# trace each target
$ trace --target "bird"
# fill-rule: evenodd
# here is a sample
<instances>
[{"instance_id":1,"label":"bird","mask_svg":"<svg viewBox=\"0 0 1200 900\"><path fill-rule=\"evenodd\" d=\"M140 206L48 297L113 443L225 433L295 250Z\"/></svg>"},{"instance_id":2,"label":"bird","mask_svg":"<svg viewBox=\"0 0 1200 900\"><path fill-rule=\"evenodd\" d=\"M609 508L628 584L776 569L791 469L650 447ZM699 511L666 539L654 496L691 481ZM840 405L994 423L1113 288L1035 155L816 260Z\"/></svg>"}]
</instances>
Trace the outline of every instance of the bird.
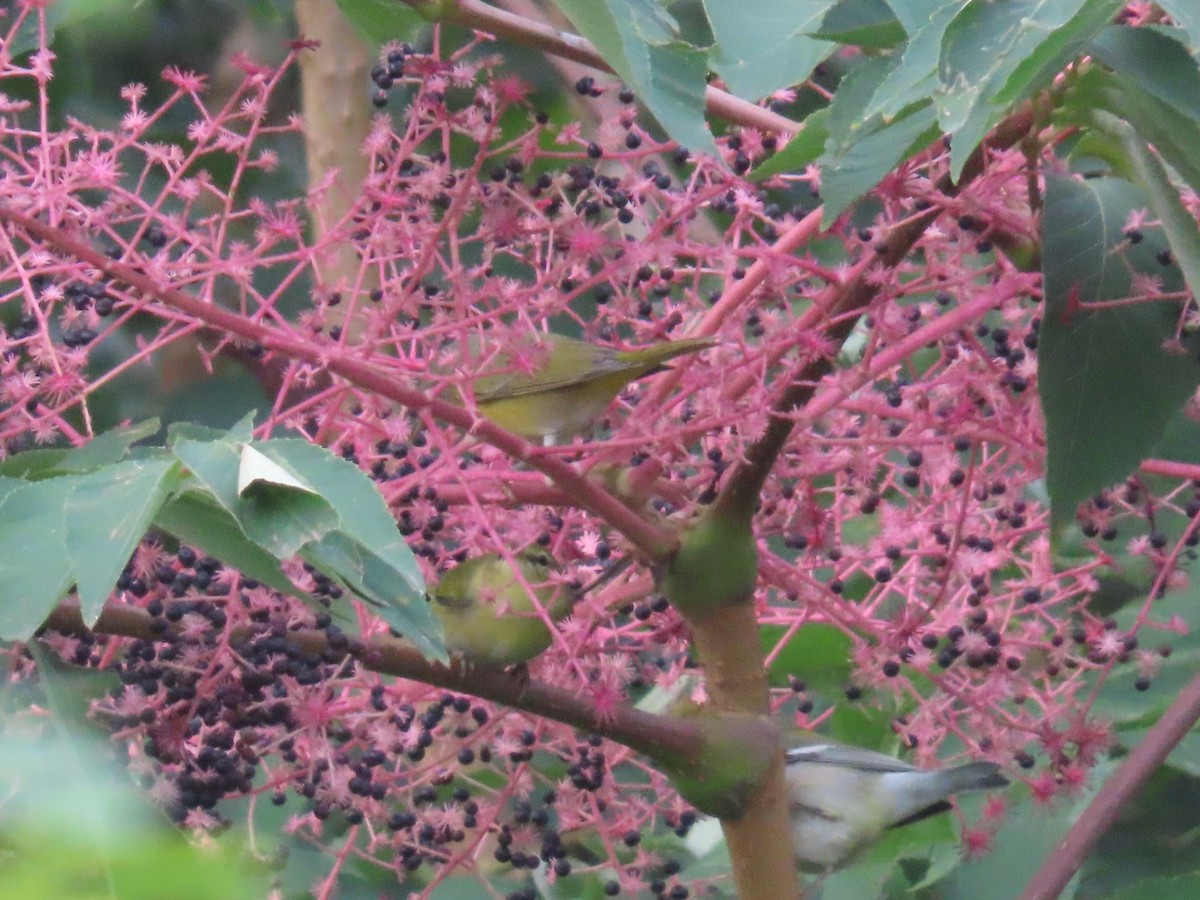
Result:
<instances>
[{"instance_id":1,"label":"bird","mask_svg":"<svg viewBox=\"0 0 1200 900\"><path fill-rule=\"evenodd\" d=\"M448 654L468 664L509 668L529 662L548 648L553 638L550 628L535 608L528 589L533 589L537 601L551 621L559 621L569 614L574 604L572 591L552 578L557 565L549 553L541 548L526 548L509 558L496 551L468 559L446 572L428 595L432 610L442 624Z\"/></svg>"},{"instance_id":2,"label":"bird","mask_svg":"<svg viewBox=\"0 0 1200 900\"><path fill-rule=\"evenodd\" d=\"M535 372L511 371L479 377L473 383L471 392L477 410L489 420L528 439L539 439L545 444L555 443L583 431L601 416L624 387L633 381L662 370L668 360L708 348L716 342L711 337L697 337L657 343L629 350L620 350L550 333L541 333L536 338L546 349ZM512 368L512 358L503 354L497 360L500 368Z\"/></svg>"},{"instance_id":3,"label":"bird","mask_svg":"<svg viewBox=\"0 0 1200 900\"><path fill-rule=\"evenodd\" d=\"M926 770L887 755L808 734L794 737L785 753L785 769L794 849L800 870L826 874L850 862L889 829L903 826L950 809L948 798L958 793L1003 788L1009 784L996 763L978 761L950 767Z\"/></svg>"}]
</instances>

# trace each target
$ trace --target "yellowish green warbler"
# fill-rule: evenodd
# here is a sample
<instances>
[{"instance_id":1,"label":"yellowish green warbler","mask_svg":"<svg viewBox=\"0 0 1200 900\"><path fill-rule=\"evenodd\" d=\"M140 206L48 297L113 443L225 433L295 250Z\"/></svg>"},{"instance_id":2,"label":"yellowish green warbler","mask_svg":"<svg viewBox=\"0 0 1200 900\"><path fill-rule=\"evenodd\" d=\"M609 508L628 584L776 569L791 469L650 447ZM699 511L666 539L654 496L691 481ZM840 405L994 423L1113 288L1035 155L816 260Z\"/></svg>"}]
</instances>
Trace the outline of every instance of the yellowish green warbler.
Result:
<instances>
[{"instance_id":1,"label":"yellowish green warbler","mask_svg":"<svg viewBox=\"0 0 1200 900\"><path fill-rule=\"evenodd\" d=\"M1005 787L1008 783L995 763L977 762L926 771L885 754L841 744L814 734L789 735L791 746L785 756L793 841L798 864L805 871L826 873L847 863L890 828L905 825L949 809L948 797L961 792L987 790Z\"/></svg>"},{"instance_id":2,"label":"yellowish green warbler","mask_svg":"<svg viewBox=\"0 0 1200 900\"><path fill-rule=\"evenodd\" d=\"M525 583L534 591L538 602L552 621L557 621L569 614L573 604L572 591L551 579L554 562L548 553L539 549L527 549L514 556L521 577L501 553L489 553L466 560L447 572L430 594L432 608L442 624L449 654L473 665L512 666L529 661L547 649L552 641L550 629L536 610Z\"/></svg>"},{"instance_id":3,"label":"yellowish green warbler","mask_svg":"<svg viewBox=\"0 0 1200 900\"><path fill-rule=\"evenodd\" d=\"M612 401L629 382L661 370L664 363L675 357L699 351L715 343L713 338L702 337L662 342L650 346L623 351L548 333L537 335L540 363L533 372L514 371L480 377L473 383L473 395L480 413L502 427L528 438L539 438L548 444L582 431L602 415ZM512 368L512 359L499 357L499 368Z\"/></svg>"}]
</instances>

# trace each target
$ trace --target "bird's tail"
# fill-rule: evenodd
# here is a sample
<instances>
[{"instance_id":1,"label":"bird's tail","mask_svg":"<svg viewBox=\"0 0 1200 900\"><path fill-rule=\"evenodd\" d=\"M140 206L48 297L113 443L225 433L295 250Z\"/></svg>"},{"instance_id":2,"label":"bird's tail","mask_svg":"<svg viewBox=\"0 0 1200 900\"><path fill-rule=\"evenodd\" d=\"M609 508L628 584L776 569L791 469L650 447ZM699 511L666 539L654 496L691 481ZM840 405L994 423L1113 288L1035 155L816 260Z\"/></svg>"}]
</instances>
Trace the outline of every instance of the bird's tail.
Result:
<instances>
[{"instance_id":1,"label":"bird's tail","mask_svg":"<svg viewBox=\"0 0 1200 900\"><path fill-rule=\"evenodd\" d=\"M946 769L924 772L921 779L910 784L910 791L898 806L896 811L901 817L889 827L899 827L951 809L951 805L946 798L958 793L1003 788L1010 783L1000 772L1000 767L993 763L980 761Z\"/></svg>"},{"instance_id":2,"label":"bird's tail","mask_svg":"<svg viewBox=\"0 0 1200 900\"><path fill-rule=\"evenodd\" d=\"M670 341L663 341L651 346L620 352L619 357L622 362L628 365L644 365L648 368L641 377L663 371L665 363L673 358L705 349L718 343L716 338L709 336L686 338Z\"/></svg>"},{"instance_id":3,"label":"bird's tail","mask_svg":"<svg viewBox=\"0 0 1200 900\"><path fill-rule=\"evenodd\" d=\"M996 763L978 761L969 763L947 770L943 773L948 780L949 789L946 793L996 789L1008 786L1009 782L1000 772L1000 768Z\"/></svg>"}]
</instances>

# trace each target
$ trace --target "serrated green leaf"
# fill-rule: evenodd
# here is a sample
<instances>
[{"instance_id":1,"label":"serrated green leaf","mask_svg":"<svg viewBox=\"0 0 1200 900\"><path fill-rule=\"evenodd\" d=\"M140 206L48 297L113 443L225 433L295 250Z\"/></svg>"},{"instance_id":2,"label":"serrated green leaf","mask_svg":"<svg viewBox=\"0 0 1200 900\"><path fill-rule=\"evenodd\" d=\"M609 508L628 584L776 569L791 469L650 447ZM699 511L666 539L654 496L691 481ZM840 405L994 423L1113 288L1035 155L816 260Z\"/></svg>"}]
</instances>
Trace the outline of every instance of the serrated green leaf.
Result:
<instances>
[{"instance_id":1,"label":"serrated green leaf","mask_svg":"<svg viewBox=\"0 0 1200 900\"><path fill-rule=\"evenodd\" d=\"M110 465L124 459L130 448L135 442L148 438L161 430L158 418L152 418L133 426L115 429L102 433L85 444L67 451L55 467L65 473L86 472L104 466Z\"/></svg>"},{"instance_id":2,"label":"serrated green leaf","mask_svg":"<svg viewBox=\"0 0 1200 900\"><path fill-rule=\"evenodd\" d=\"M236 515L240 495L238 489L238 476L241 454L239 444L224 437L218 440L209 440L182 438L175 440L171 446L172 452L187 468L197 481L201 483L218 503L232 514Z\"/></svg>"},{"instance_id":3,"label":"serrated green leaf","mask_svg":"<svg viewBox=\"0 0 1200 900\"><path fill-rule=\"evenodd\" d=\"M723 78L733 95L756 101L778 89L798 84L807 78L818 63L834 50L827 43L810 37L808 33L816 29L834 0L819 0L802 4L789 0L758 0L751 4L738 4L720 0L704 0L715 41L711 56L711 67Z\"/></svg>"},{"instance_id":4,"label":"serrated green leaf","mask_svg":"<svg viewBox=\"0 0 1200 900\"><path fill-rule=\"evenodd\" d=\"M0 461L0 476L26 481L52 476L57 473L59 464L69 451L65 449L36 449L22 452Z\"/></svg>"},{"instance_id":5,"label":"serrated green leaf","mask_svg":"<svg viewBox=\"0 0 1200 900\"><path fill-rule=\"evenodd\" d=\"M66 549L77 584L83 620L89 627L95 623L126 564L169 494L179 482L178 463L169 457L157 460L127 461L95 470L77 479L65 503Z\"/></svg>"},{"instance_id":6,"label":"serrated green leaf","mask_svg":"<svg viewBox=\"0 0 1200 900\"><path fill-rule=\"evenodd\" d=\"M1158 5L1169 14L1172 20L1187 32L1190 45L1193 54L1200 52L1200 6L1190 0L1159 0Z\"/></svg>"},{"instance_id":7,"label":"serrated green leaf","mask_svg":"<svg viewBox=\"0 0 1200 900\"><path fill-rule=\"evenodd\" d=\"M259 482L255 482L249 486L234 508L235 515L249 538L280 559L292 558L306 544L319 540L340 524L338 515L325 498L306 490Z\"/></svg>"},{"instance_id":8,"label":"serrated green leaf","mask_svg":"<svg viewBox=\"0 0 1200 900\"><path fill-rule=\"evenodd\" d=\"M1131 210L1147 208L1147 197L1126 181L1110 178L1078 180L1048 173L1043 224L1043 258L1046 307L1039 338L1039 385L1047 433L1047 482L1056 530L1072 519L1079 502L1129 474L1156 444L1179 407L1193 393L1200 377L1195 340L1188 337L1186 353L1170 353L1164 347L1174 336L1180 310L1166 303L1136 304L1089 311L1088 302L1128 298L1133 294L1131 275L1140 271L1160 277L1167 292L1182 287L1178 270L1164 269L1155 258L1163 244L1148 237L1137 245L1124 246L1123 230Z\"/></svg>"},{"instance_id":9,"label":"serrated green leaf","mask_svg":"<svg viewBox=\"0 0 1200 900\"><path fill-rule=\"evenodd\" d=\"M828 10L814 36L847 45L878 49L890 48L905 40L906 32L899 19L885 0L840 0Z\"/></svg>"},{"instance_id":10,"label":"serrated green leaf","mask_svg":"<svg viewBox=\"0 0 1200 900\"><path fill-rule=\"evenodd\" d=\"M938 70L940 87L935 96L941 128L953 136L951 147L951 177L958 179L967 160L987 132L1004 113L1004 108L993 102L1019 67L1028 79L1053 77L1041 66L1045 59L1053 58L1060 50L1057 31L1068 27L1085 6L1088 0L1009 0L1003 3L970 3L963 8L946 28ZM1011 94L1023 95L1039 86L1033 80L1008 89ZM1117 0L1100 0L1094 7Z\"/></svg>"},{"instance_id":11,"label":"serrated green leaf","mask_svg":"<svg viewBox=\"0 0 1200 900\"><path fill-rule=\"evenodd\" d=\"M864 60L843 78L830 105L829 134L825 152L819 162L822 174L821 195L825 205L823 223L829 225L853 202L876 186L898 163L939 137L934 111L929 104L909 108L893 119L885 122L882 116L864 117L864 110L900 61L894 56Z\"/></svg>"},{"instance_id":12,"label":"serrated green leaf","mask_svg":"<svg viewBox=\"0 0 1200 900\"><path fill-rule=\"evenodd\" d=\"M8 640L28 640L67 592L72 583L71 565L66 546L66 526L65 511L67 500L81 479L77 477L63 477L26 484L11 491L0 504L0 638Z\"/></svg>"},{"instance_id":13,"label":"serrated green leaf","mask_svg":"<svg viewBox=\"0 0 1200 900\"><path fill-rule=\"evenodd\" d=\"M1124 4L1122 0L1102 0L1087 3L1064 25L1051 31L1037 47L1017 65L1003 86L991 100L997 107L1009 107L1049 84L1056 78L1066 65L1080 56L1094 36L1101 32Z\"/></svg>"},{"instance_id":14,"label":"serrated green leaf","mask_svg":"<svg viewBox=\"0 0 1200 900\"><path fill-rule=\"evenodd\" d=\"M940 13L948 6L956 10L970 0L952 0L948 4L946 0L886 0L887 4L910 38L917 34L932 18Z\"/></svg>"},{"instance_id":15,"label":"serrated green leaf","mask_svg":"<svg viewBox=\"0 0 1200 900\"><path fill-rule=\"evenodd\" d=\"M429 608L423 593L416 597L409 585L398 575L395 566L373 553L351 537L339 531L327 533L321 540L306 545L300 553L304 559L322 571L337 578L358 595L368 601L375 613L405 638L413 643L425 657L443 662L448 661L441 624Z\"/></svg>"},{"instance_id":16,"label":"serrated green leaf","mask_svg":"<svg viewBox=\"0 0 1200 900\"><path fill-rule=\"evenodd\" d=\"M863 118L879 116L889 119L911 104L931 98L937 85L937 72L941 45L946 28L968 0L959 0L955 3L947 3L942 0L926 0L925 16L910 23L906 23L910 14L907 3L892 2L892 6L898 18L909 30L910 38L899 61L895 63L864 108Z\"/></svg>"},{"instance_id":17,"label":"serrated green leaf","mask_svg":"<svg viewBox=\"0 0 1200 900\"><path fill-rule=\"evenodd\" d=\"M311 598L293 584L284 573L277 560L246 535L237 519L228 511L215 502L207 492L187 491L172 498L158 513L154 523L164 531L212 556L225 564L275 590L312 602Z\"/></svg>"},{"instance_id":18,"label":"serrated green leaf","mask_svg":"<svg viewBox=\"0 0 1200 900\"><path fill-rule=\"evenodd\" d=\"M1108 26L1098 33L1088 49L1098 61L1121 75L1130 83L1195 122L1200 120L1200 67L1182 42L1186 33L1175 29L1118 27Z\"/></svg>"},{"instance_id":19,"label":"serrated green leaf","mask_svg":"<svg viewBox=\"0 0 1200 900\"><path fill-rule=\"evenodd\" d=\"M941 136L933 106L924 105L859 139L845 152L838 156L826 158L822 164L821 194L825 205L824 222L828 225L857 199L872 189L901 162L931 144Z\"/></svg>"},{"instance_id":20,"label":"serrated green leaf","mask_svg":"<svg viewBox=\"0 0 1200 900\"><path fill-rule=\"evenodd\" d=\"M239 444L253 440L253 413L246 416L232 427L228 429L215 428L191 422L172 422L167 429L167 445L170 450L177 442L187 440L202 442L210 442L223 440Z\"/></svg>"},{"instance_id":21,"label":"serrated green leaf","mask_svg":"<svg viewBox=\"0 0 1200 900\"><path fill-rule=\"evenodd\" d=\"M339 514L321 493L305 482L304 478L250 444L240 446L238 473L238 500L234 512L249 537L282 560L292 557L306 544L320 539L339 524ZM328 451L320 451L329 457Z\"/></svg>"},{"instance_id":22,"label":"serrated green leaf","mask_svg":"<svg viewBox=\"0 0 1200 900\"><path fill-rule=\"evenodd\" d=\"M559 0L559 6L578 31L589 40L617 75L638 94L639 99L669 135L685 147L720 158L705 119L705 81L708 70L707 53L676 39L674 23L660 8L647 6L642 0Z\"/></svg>"},{"instance_id":23,"label":"serrated green leaf","mask_svg":"<svg viewBox=\"0 0 1200 900\"><path fill-rule=\"evenodd\" d=\"M251 445L242 445L238 476L238 493L243 496L252 485L261 484L286 487L310 493L315 493L310 487L303 483L300 479L278 463L265 456Z\"/></svg>"},{"instance_id":24,"label":"serrated green leaf","mask_svg":"<svg viewBox=\"0 0 1200 900\"><path fill-rule=\"evenodd\" d=\"M329 503L338 516L337 528L393 567L411 595L424 603L425 583L415 557L399 532L395 520L373 482L356 466L322 448L303 440L282 439L254 444L256 448L266 456L285 466Z\"/></svg>"},{"instance_id":25,"label":"serrated green leaf","mask_svg":"<svg viewBox=\"0 0 1200 900\"><path fill-rule=\"evenodd\" d=\"M841 155L851 150L856 142L884 124L881 118L868 118L863 114L866 106L897 63L894 57L864 58L842 78L830 105L828 152L832 155Z\"/></svg>"},{"instance_id":26,"label":"serrated green leaf","mask_svg":"<svg viewBox=\"0 0 1200 900\"><path fill-rule=\"evenodd\" d=\"M802 130L790 139L785 146L750 173L749 180L759 182L778 174L797 172L815 161L821 156L828 138L828 121L829 113L827 107L815 111L804 120Z\"/></svg>"}]
</instances>

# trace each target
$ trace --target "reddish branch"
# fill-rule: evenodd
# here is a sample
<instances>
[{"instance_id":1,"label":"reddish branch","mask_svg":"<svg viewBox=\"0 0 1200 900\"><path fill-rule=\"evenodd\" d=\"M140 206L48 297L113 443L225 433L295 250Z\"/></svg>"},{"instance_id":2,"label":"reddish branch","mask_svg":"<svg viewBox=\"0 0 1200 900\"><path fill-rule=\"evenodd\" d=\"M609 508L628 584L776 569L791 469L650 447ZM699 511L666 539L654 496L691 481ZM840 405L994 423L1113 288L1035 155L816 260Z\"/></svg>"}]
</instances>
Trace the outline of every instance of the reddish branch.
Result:
<instances>
[{"instance_id":1,"label":"reddish branch","mask_svg":"<svg viewBox=\"0 0 1200 900\"><path fill-rule=\"evenodd\" d=\"M22 230L42 244L87 263L111 278L126 283L145 295L214 328L258 344L267 350L319 366L351 383L415 411L426 410L438 419L463 429L543 473L579 505L609 523L652 559L667 558L677 543L673 533L646 520L560 459L539 453L540 449L485 419L477 418L461 406L427 395L396 380L395 376L359 359L350 358L345 350L255 322L243 315L199 299L179 289L164 285L129 263L115 261L82 240L9 207L0 204L0 219Z\"/></svg>"}]
</instances>

